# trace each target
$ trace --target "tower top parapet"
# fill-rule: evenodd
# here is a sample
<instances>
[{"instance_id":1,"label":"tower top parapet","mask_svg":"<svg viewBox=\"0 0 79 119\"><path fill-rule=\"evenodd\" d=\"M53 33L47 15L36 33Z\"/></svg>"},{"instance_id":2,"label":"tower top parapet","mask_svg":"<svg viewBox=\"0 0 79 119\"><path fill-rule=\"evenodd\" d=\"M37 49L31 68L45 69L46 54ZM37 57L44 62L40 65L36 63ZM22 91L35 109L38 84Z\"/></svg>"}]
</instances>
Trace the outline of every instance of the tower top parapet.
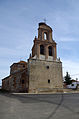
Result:
<instances>
[{"instance_id":1,"label":"tower top parapet","mask_svg":"<svg viewBox=\"0 0 79 119\"><path fill-rule=\"evenodd\" d=\"M48 60L48 61L51 60L52 61L57 59L56 44L56 43L53 39L52 30L53 29L44 22L40 22L39 24L38 31L38 37L36 38L35 36L34 43L34 44L32 48L32 59L34 56L35 59Z\"/></svg>"},{"instance_id":2,"label":"tower top parapet","mask_svg":"<svg viewBox=\"0 0 79 119\"><path fill-rule=\"evenodd\" d=\"M39 28L37 29L42 28L52 31L52 28L44 22L40 22L39 24Z\"/></svg>"}]
</instances>

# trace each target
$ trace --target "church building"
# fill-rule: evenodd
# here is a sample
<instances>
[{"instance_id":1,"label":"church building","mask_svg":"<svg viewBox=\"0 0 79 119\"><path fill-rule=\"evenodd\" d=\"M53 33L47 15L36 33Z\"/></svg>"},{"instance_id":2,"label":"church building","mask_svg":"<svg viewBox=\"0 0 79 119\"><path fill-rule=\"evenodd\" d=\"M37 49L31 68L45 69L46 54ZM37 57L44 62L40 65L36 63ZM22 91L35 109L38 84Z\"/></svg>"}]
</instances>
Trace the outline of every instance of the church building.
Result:
<instances>
[{"instance_id":1,"label":"church building","mask_svg":"<svg viewBox=\"0 0 79 119\"><path fill-rule=\"evenodd\" d=\"M35 37L34 42L34 44L32 48L32 54L30 54L30 56L27 62L23 61L21 61L17 63L13 63L10 67L10 75L2 80L2 88L5 90L12 92L19 92L36 93L53 92L61 92L63 90L63 86L62 69L62 62L57 58L56 43L53 39L52 32L52 28L45 23L44 22L40 22L42 23L39 23L38 33L38 37Z\"/></svg>"}]
</instances>

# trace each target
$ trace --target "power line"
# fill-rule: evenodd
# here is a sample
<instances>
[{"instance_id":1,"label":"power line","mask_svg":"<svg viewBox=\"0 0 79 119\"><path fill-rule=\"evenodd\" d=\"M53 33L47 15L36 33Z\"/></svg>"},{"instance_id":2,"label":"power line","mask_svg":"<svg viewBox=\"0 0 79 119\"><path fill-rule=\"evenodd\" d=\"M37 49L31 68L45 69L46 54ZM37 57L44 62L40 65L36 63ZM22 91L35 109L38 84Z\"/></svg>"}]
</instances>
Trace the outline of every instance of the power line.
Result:
<instances>
[{"instance_id":1,"label":"power line","mask_svg":"<svg viewBox=\"0 0 79 119\"><path fill-rule=\"evenodd\" d=\"M79 73L77 74L72 74L69 76L74 76L79 75ZM68 66L67 68L65 67L61 67L64 69L68 69ZM70 69L69 68L69 70L70 70ZM68 71L67 70L67 72L68 72Z\"/></svg>"},{"instance_id":2,"label":"power line","mask_svg":"<svg viewBox=\"0 0 79 119\"><path fill-rule=\"evenodd\" d=\"M72 76L79 75L79 74L72 74L74 75L70 75Z\"/></svg>"}]
</instances>

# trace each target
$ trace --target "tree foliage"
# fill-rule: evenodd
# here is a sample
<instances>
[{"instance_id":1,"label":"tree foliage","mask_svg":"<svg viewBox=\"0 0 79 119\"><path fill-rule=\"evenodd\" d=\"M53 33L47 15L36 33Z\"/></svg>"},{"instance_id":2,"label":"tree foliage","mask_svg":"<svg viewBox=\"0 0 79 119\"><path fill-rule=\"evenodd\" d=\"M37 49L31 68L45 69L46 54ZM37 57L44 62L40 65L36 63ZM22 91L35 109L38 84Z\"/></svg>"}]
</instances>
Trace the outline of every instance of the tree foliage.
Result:
<instances>
[{"instance_id":1,"label":"tree foliage","mask_svg":"<svg viewBox=\"0 0 79 119\"><path fill-rule=\"evenodd\" d=\"M69 76L68 72L66 72L66 76L64 77L65 81L64 82L68 85L72 83L70 75Z\"/></svg>"}]
</instances>

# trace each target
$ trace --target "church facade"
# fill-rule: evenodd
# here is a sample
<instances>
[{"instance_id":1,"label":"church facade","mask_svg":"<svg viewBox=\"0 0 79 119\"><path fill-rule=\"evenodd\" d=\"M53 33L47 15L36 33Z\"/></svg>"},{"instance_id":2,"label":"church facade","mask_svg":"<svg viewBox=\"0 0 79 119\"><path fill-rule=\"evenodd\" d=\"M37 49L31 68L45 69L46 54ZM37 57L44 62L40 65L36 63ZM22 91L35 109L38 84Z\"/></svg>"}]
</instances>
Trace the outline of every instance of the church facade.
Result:
<instances>
[{"instance_id":1,"label":"church facade","mask_svg":"<svg viewBox=\"0 0 79 119\"><path fill-rule=\"evenodd\" d=\"M34 44L32 48L32 53L29 58L28 61L29 62L22 61L15 63L10 66L10 76L7 77L2 80L2 87L5 91L6 90L13 92L22 92L33 93L48 92L52 92L57 91L61 92L63 90L63 86L62 69L62 62L57 58L56 43L53 39L52 34L52 28L45 23L41 22L42 23L39 23L38 33L38 37L35 37L34 42Z\"/></svg>"}]
</instances>

